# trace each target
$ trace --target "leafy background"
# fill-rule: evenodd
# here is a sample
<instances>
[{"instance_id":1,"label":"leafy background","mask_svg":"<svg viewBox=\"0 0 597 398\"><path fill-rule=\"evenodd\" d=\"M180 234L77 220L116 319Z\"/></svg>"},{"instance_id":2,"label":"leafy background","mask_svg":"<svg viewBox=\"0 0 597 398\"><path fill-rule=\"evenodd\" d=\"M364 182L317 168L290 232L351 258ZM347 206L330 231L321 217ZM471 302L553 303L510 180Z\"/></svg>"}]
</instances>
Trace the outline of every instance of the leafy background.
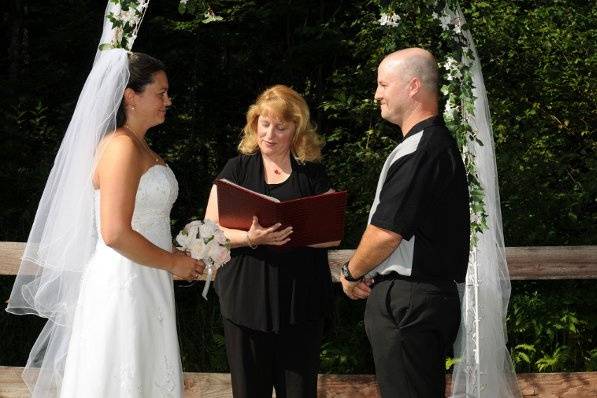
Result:
<instances>
[{"instance_id":1,"label":"leafy background","mask_svg":"<svg viewBox=\"0 0 597 398\"><path fill-rule=\"evenodd\" d=\"M204 24L202 13L181 15L174 0L152 0L134 48L160 58L167 64L174 104L166 123L150 132L151 145L166 158L178 177L181 191L173 212L173 230L178 230L191 216L202 216L213 177L235 151L247 107L261 90L276 83L289 84L305 95L320 131L327 140L324 162L336 187L350 190L348 226L343 248L354 248L362 232L381 164L401 135L397 129L381 120L373 100L377 64L383 55L395 49L415 45L429 48L440 57L449 50L440 36L441 30L420 1L399 1L400 27L395 29L376 24L383 1L350 2L339 0L261 1L222 0L208 3L223 21ZM597 8L584 0L461 1L480 55L492 113L501 195L505 239L507 246L572 245L597 245L596 101L597 39ZM0 78L4 95L0 96L0 134L5 162L0 170L0 241L25 241L43 186L82 86L89 71L100 36L105 2L86 0L8 0L0 3L0 37L5 44L0 51ZM518 372L597 370L597 284L593 281L514 281L508 317L509 345ZM185 371L227 371L217 298L211 293L207 303L200 296L201 286L176 287L178 324ZM373 373L373 364L362 321L363 304L346 300L337 286L334 311L330 316L321 355L323 373ZM17 317L1 313L0 365L22 365L44 321L32 316ZM1 277L0 298L8 298L14 277Z\"/></svg>"}]
</instances>

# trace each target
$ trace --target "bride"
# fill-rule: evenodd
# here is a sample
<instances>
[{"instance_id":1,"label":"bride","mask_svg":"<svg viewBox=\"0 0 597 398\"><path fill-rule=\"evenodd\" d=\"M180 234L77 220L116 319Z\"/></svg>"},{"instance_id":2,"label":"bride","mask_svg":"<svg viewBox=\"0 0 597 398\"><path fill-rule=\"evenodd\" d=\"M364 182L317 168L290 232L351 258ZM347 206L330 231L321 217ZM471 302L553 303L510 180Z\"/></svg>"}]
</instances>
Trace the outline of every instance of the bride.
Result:
<instances>
[{"instance_id":1,"label":"bride","mask_svg":"<svg viewBox=\"0 0 597 398\"><path fill-rule=\"evenodd\" d=\"M170 105L167 77L161 62L145 54L127 52L123 48L99 51L57 155L41 199L7 309L14 314L34 314L49 319L31 351L23 377L33 397L182 397L182 373L176 326L172 274L187 280L196 279L203 272L204 264L172 249L169 213L179 191L175 175L145 141L146 130L164 122L166 110Z\"/></svg>"},{"instance_id":2,"label":"bride","mask_svg":"<svg viewBox=\"0 0 597 398\"><path fill-rule=\"evenodd\" d=\"M76 308L60 397L113 397L118 396L135 397L177 397L181 395L182 375L176 328L172 280L169 272L186 279L195 279L203 272L203 264L172 250L169 213L178 191L177 182L172 172L159 156L149 148L144 138L148 129L164 121L166 109L171 103L168 94L168 82L162 63L146 54L134 53L128 56L130 77L119 113L118 128L100 143L99 156L92 180L95 189L97 222L100 236L95 253L83 273L79 298Z\"/></svg>"}]
</instances>

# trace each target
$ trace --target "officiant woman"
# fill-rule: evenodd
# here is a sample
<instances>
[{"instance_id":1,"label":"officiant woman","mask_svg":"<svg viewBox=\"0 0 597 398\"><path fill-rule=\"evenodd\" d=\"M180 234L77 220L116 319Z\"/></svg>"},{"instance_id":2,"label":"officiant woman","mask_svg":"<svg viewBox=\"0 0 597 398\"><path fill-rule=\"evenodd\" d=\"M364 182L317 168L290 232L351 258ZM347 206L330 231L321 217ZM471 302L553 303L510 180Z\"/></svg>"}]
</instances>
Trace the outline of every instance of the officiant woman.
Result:
<instances>
[{"instance_id":1,"label":"officiant woman","mask_svg":"<svg viewBox=\"0 0 597 398\"><path fill-rule=\"evenodd\" d=\"M281 230L279 225L261 226L255 217L249 231L222 228L232 244L232 260L219 270L215 283L223 319L227 355L231 373L233 394L237 398L270 398L274 387L277 397L316 397L320 348L324 318L329 308L331 297L331 279L325 247L336 245L340 242L332 242L315 247L283 248L278 247L292 239L292 226ZM295 91L287 86L277 85L264 91L248 109L243 135L238 147L240 155L229 160L217 178L224 178L251 190L271 196L283 201L324 193L331 190L330 183L321 162L322 140L311 123L309 109L304 99ZM206 212L206 218L218 222L217 191L213 185Z\"/></svg>"}]
</instances>

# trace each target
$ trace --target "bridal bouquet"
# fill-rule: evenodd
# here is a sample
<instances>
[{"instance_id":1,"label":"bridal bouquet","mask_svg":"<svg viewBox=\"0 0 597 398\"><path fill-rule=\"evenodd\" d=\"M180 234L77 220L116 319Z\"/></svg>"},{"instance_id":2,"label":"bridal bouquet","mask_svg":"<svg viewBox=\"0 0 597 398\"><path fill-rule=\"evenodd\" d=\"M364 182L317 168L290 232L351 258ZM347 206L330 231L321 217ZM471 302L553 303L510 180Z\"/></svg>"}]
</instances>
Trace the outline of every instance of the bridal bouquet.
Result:
<instances>
[{"instance_id":1,"label":"bridal bouquet","mask_svg":"<svg viewBox=\"0 0 597 398\"><path fill-rule=\"evenodd\" d=\"M217 224L208 219L202 221L196 220L189 223L180 231L176 238L176 242L180 245L179 249L190 253L191 257L204 262L208 271L205 286L202 293L202 297L206 298L214 271L230 260L230 246L229 241Z\"/></svg>"}]
</instances>

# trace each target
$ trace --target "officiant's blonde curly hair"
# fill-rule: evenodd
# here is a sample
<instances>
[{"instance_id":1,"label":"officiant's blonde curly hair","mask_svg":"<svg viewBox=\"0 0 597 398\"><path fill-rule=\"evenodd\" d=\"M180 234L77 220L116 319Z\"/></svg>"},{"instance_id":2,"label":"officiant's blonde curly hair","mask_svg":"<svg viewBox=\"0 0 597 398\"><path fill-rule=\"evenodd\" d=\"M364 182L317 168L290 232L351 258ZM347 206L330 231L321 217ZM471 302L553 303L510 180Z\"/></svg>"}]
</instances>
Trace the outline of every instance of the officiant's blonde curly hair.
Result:
<instances>
[{"instance_id":1,"label":"officiant's blonde curly hair","mask_svg":"<svg viewBox=\"0 0 597 398\"><path fill-rule=\"evenodd\" d=\"M250 106L246 116L246 124L243 129L243 135L238 147L239 152L246 155L255 154L259 149L257 139L257 122L260 115L264 115L295 123L296 129L291 144L292 155L301 162L321 160L321 149L324 143L323 138L319 135L310 119L310 112L307 104L303 97L296 91L284 85L275 85L261 93L254 104Z\"/></svg>"}]
</instances>

